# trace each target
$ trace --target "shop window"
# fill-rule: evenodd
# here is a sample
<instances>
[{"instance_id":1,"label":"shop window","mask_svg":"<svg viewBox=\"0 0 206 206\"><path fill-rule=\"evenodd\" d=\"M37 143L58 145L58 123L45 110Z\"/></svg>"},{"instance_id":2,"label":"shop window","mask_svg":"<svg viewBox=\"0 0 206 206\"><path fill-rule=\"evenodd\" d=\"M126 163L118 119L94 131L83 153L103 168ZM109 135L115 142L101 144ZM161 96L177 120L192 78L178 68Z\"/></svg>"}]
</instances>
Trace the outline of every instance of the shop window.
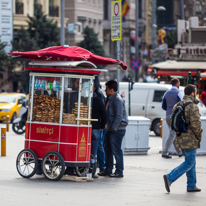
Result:
<instances>
[{"instance_id":1,"label":"shop window","mask_svg":"<svg viewBox=\"0 0 206 206\"><path fill-rule=\"evenodd\" d=\"M22 0L16 0L15 3L15 13L18 14L23 14L24 12L24 5Z\"/></svg>"},{"instance_id":2,"label":"shop window","mask_svg":"<svg viewBox=\"0 0 206 206\"><path fill-rule=\"evenodd\" d=\"M57 5L55 5L55 1L53 0L49 0L49 16L54 17L59 17L59 6Z\"/></svg>"}]
</instances>

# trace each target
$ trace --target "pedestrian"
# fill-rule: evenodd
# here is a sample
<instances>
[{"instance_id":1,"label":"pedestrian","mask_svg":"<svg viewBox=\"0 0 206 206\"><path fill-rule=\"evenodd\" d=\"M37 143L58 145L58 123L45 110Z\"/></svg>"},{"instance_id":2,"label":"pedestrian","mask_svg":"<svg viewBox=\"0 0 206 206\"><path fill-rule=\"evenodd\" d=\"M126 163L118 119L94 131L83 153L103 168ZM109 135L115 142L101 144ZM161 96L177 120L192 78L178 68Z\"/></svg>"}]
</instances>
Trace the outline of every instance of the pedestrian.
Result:
<instances>
[{"instance_id":1,"label":"pedestrian","mask_svg":"<svg viewBox=\"0 0 206 206\"><path fill-rule=\"evenodd\" d=\"M105 125L107 121L107 115L106 111L105 106L102 102L102 101L97 95L95 91L93 93L93 98L92 115L92 119L98 119L98 121L92 121L92 134L91 149L91 153L96 160L96 157L97 153L100 137L101 139L101 130L105 128ZM95 175L93 176L96 178L99 176ZM97 89L94 86L94 90Z\"/></svg>"},{"instance_id":2,"label":"pedestrian","mask_svg":"<svg viewBox=\"0 0 206 206\"><path fill-rule=\"evenodd\" d=\"M105 132L105 128L103 128L103 130L102 128L100 132L100 136L97 152L97 162L99 169L99 171L100 173L104 171L105 167L105 155L104 146ZM101 87L99 79L99 76L95 76L94 82L94 86L95 90L94 90L97 95L97 97L99 97L102 101L102 102L105 106L106 99L103 93L100 88Z\"/></svg>"},{"instance_id":3,"label":"pedestrian","mask_svg":"<svg viewBox=\"0 0 206 206\"><path fill-rule=\"evenodd\" d=\"M123 161L123 153L121 148L122 142L124 136L126 131L126 127L128 124L128 119L125 107L125 105L121 97L118 93L118 85L116 81L112 80L111 80L106 83L106 90L105 90L107 97L106 101L107 119L106 129L105 142L106 167L104 171L101 173L99 173L99 176L108 176L118 178L122 178L123 176L123 168L124 170ZM114 173L112 175L113 165L113 155L114 155L116 162L116 169Z\"/></svg>"},{"instance_id":4,"label":"pedestrian","mask_svg":"<svg viewBox=\"0 0 206 206\"><path fill-rule=\"evenodd\" d=\"M183 153L185 157L185 161L180 165L174 169L168 174L163 176L167 192L170 192L170 187L172 183L176 181L179 177L186 173L187 179L187 192L199 192L202 190L196 187L196 167L195 169L196 161L196 150L201 147L200 146L201 139L202 135L201 122L199 113L199 109L197 105L199 101L196 98L197 90L195 86L193 85L187 85L184 90L185 95L183 99L180 103L182 105L188 102L193 102L191 103L185 107L185 120L187 124L186 132L176 136L176 141L175 139L176 146L182 149L182 153ZM173 113L176 108L177 104L176 104L173 109Z\"/></svg>"},{"instance_id":5,"label":"pedestrian","mask_svg":"<svg viewBox=\"0 0 206 206\"><path fill-rule=\"evenodd\" d=\"M171 80L172 88L164 94L162 101L162 109L165 110L166 110L166 121L169 128L169 135L166 141L164 148L162 152L162 157L165 158L172 158L168 153L169 150L172 144L174 144L174 146L179 157L183 156L182 155L181 149L177 148L174 143L175 138L176 134L175 133L170 127L170 117L172 113L172 110L175 104L182 100L183 97L179 90L180 83L179 79L175 78L174 78Z\"/></svg>"}]
</instances>

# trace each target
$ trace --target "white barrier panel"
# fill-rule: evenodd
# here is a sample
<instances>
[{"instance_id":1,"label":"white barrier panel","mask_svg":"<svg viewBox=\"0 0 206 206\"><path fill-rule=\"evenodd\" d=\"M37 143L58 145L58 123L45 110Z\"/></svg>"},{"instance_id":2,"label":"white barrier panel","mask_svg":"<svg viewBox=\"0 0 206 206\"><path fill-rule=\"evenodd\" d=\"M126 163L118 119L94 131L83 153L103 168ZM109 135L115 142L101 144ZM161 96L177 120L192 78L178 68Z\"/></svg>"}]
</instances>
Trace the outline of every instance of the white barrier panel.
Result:
<instances>
[{"instance_id":1,"label":"white barrier panel","mask_svg":"<svg viewBox=\"0 0 206 206\"><path fill-rule=\"evenodd\" d=\"M126 129L126 133L122 143L122 149L125 155L126 154L136 154L143 155L147 154L147 152L149 148L149 134L150 124L151 124L149 119L141 116L129 116L128 119L129 119L129 123Z\"/></svg>"}]
</instances>

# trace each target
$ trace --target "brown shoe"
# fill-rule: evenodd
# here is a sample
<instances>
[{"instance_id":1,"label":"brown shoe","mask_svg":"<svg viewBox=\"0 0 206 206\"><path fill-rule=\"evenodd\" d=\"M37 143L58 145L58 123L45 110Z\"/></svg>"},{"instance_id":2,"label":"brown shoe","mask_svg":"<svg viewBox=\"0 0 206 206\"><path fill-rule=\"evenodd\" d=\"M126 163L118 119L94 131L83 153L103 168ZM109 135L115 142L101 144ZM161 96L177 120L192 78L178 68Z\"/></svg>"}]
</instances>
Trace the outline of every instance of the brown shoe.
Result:
<instances>
[{"instance_id":1,"label":"brown shoe","mask_svg":"<svg viewBox=\"0 0 206 206\"><path fill-rule=\"evenodd\" d=\"M165 183L165 187L168 193L170 192L170 188L169 188L171 184L170 183L166 175L163 175L164 183Z\"/></svg>"},{"instance_id":2,"label":"brown shoe","mask_svg":"<svg viewBox=\"0 0 206 206\"><path fill-rule=\"evenodd\" d=\"M196 187L195 189L191 190L187 190L187 192L200 192L202 190Z\"/></svg>"}]
</instances>

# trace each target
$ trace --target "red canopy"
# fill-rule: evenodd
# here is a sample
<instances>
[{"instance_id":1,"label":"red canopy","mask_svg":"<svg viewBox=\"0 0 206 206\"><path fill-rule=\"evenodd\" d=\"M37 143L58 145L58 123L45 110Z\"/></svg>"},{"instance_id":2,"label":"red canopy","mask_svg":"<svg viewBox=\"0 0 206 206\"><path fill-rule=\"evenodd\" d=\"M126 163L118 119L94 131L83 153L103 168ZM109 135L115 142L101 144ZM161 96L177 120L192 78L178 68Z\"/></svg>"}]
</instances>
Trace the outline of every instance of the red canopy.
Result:
<instances>
[{"instance_id":1,"label":"red canopy","mask_svg":"<svg viewBox=\"0 0 206 206\"><path fill-rule=\"evenodd\" d=\"M16 57L29 59L42 60L62 61L77 61L86 60L98 65L105 65L116 64L120 65L125 71L127 69L127 65L123 62L122 61L104 57L96 55L92 53L87 50L80 47L74 46L68 47L70 46L52 46L54 47L50 47L40 50L36 51L20 52L16 51L7 53L13 57Z\"/></svg>"}]
</instances>

